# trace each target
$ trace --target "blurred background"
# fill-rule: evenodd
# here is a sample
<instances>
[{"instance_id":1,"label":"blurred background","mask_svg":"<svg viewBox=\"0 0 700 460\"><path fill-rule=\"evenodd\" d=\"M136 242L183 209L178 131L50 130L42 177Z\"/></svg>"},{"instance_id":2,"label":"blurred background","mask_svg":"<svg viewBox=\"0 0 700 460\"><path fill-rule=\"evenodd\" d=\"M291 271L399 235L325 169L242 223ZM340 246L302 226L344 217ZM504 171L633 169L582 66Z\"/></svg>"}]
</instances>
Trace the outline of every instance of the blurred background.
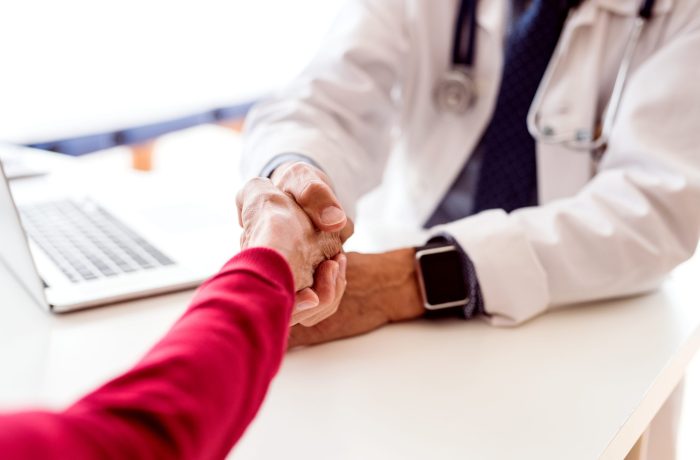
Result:
<instances>
[{"instance_id":1,"label":"blurred background","mask_svg":"<svg viewBox=\"0 0 700 460\"><path fill-rule=\"evenodd\" d=\"M153 139L169 134L159 149L172 155L172 161L188 163L195 154L206 160L207 153L217 151L235 157L238 144L224 131L237 127L251 103L293 78L317 51L345 0L227 0L170 1L20 0L0 3L0 141L36 145L74 155L92 153L84 161L104 163L108 168L132 165L149 171L152 161L135 159L133 150L145 147L147 157L152 153ZM686 383L686 408L681 429L679 460L700 459L700 441L692 427L700 426L700 358L695 358ZM211 129L214 123L228 127ZM120 144L129 144L136 149L123 148Z\"/></svg>"},{"instance_id":2,"label":"blurred background","mask_svg":"<svg viewBox=\"0 0 700 460\"><path fill-rule=\"evenodd\" d=\"M176 119L218 108L233 107L250 102L287 81L301 69L319 46L339 9L342 0L303 0L155 1L24 0L2 2L0 9L0 38L3 69L0 88L0 140L24 143L38 143L117 130Z\"/></svg>"}]
</instances>

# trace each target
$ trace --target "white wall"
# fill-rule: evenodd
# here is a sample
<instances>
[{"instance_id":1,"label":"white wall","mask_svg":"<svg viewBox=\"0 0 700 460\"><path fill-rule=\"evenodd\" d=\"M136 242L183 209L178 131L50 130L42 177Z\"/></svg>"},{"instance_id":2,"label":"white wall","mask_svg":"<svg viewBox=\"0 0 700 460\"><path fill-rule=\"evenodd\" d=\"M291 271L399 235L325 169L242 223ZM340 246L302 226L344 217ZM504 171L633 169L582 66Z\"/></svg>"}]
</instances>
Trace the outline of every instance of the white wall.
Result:
<instances>
[{"instance_id":1,"label":"white wall","mask_svg":"<svg viewBox=\"0 0 700 460\"><path fill-rule=\"evenodd\" d=\"M0 3L0 139L23 142L83 134L157 120L228 104L265 92L286 81L298 72L313 54L332 22L343 0L202 0L192 1L112 0L7 0Z\"/></svg>"}]
</instances>

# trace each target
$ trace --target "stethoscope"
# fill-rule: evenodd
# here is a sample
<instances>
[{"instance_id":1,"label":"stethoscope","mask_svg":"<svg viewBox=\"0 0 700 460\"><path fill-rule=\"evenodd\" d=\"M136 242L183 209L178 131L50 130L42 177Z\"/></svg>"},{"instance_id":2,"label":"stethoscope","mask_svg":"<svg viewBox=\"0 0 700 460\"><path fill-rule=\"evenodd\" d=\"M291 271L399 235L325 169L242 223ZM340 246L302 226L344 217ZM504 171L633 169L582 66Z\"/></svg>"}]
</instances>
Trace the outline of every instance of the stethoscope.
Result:
<instances>
[{"instance_id":1,"label":"stethoscope","mask_svg":"<svg viewBox=\"0 0 700 460\"><path fill-rule=\"evenodd\" d=\"M476 12L477 0L461 0L455 25L452 49L452 66L438 82L435 88L435 99L438 109L444 112L449 112L459 115L465 114L475 102L477 97L477 89L473 73L475 54L476 30Z\"/></svg>"},{"instance_id":2,"label":"stethoscope","mask_svg":"<svg viewBox=\"0 0 700 460\"><path fill-rule=\"evenodd\" d=\"M527 119L527 126L530 133L538 142L563 145L572 150L586 152L598 152L605 148L609 139L627 80L630 67L643 30L651 16L656 0L642 0L635 22L625 47L622 60L615 79L611 96L603 117L602 127L597 135L586 128L572 132L558 133L551 127L540 123L539 111L544 95L548 90L551 80L557 69L552 66L548 69L533 100ZM437 107L442 111L462 115L472 107L477 98L477 89L473 71L474 67L476 32L476 0L461 0L455 27L452 54L452 67L438 82L435 88L435 99Z\"/></svg>"}]
</instances>

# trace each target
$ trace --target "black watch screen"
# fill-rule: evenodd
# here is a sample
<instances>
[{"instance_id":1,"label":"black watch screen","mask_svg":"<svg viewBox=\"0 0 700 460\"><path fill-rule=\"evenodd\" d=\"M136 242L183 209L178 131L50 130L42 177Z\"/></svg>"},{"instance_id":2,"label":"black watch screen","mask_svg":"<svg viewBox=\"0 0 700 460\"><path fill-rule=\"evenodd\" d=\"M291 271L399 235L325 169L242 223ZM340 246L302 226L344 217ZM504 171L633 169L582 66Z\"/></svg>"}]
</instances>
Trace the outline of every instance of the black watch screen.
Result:
<instances>
[{"instance_id":1,"label":"black watch screen","mask_svg":"<svg viewBox=\"0 0 700 460\"><path fill-rule=\"evenodd\" d=\"M452 249L447 251L430 253L422 255L418 260L425 290L426 301L431 305L436 305L460 301L467 299L468 295L464 280L462 263L460 255L456 250Z\"/></svg>"}]
</instances>

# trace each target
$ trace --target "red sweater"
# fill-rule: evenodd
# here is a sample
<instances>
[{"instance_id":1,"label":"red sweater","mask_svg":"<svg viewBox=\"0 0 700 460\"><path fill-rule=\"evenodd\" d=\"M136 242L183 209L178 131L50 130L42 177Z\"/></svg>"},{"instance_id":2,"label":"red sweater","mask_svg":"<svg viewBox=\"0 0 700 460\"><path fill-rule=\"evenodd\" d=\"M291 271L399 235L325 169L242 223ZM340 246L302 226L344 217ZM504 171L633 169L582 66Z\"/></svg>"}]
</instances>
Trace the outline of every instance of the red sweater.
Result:
<instances>
[{"instance_id":1,"label":"red sweater","mask_svg":"<svg viewBox=\"0 0 700 460\"><path fill-rule=\"evenodd\" d=\"M255 248L242 252L226 264L220 273L202 285L189 308L168 333L133 369L86 396L63 412L33 411L0 416L0 456L4 459L220 459L225 457L255 415L284 354L287 329L293 303L293 277L285 260L272 249Z\"/></svg>"}]
</instances>

